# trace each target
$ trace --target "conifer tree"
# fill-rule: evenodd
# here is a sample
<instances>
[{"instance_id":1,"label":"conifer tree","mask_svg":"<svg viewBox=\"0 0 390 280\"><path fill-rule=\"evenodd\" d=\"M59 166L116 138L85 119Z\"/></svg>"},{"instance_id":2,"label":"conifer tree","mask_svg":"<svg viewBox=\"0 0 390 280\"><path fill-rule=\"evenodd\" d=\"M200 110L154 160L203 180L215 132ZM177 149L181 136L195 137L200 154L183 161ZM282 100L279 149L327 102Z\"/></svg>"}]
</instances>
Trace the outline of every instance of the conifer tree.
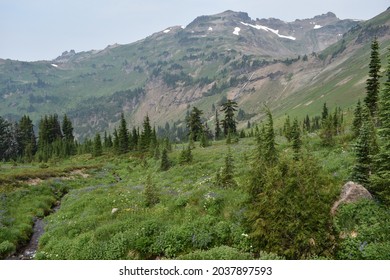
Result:
<instances>
[{"instance_id":1,"label":"conifer tree","mask_svg":"<svg viewBox=\"0 0 390 280\"><path fill-rule=\"evenodd\" d=\"M322 115L321 113L321 117L322 125L328 118L328 108L325 102L323 105Z\"/></svg>"},{"instance_id":2,"label":"conifer tree","mask_svg":"<svg viewBox=\"0 0 390 280\"><path fill-rule=\"evenodd\" d=\"M379 101L378 116L379 124L378 133L379 151L375 159L375 171L371 181L372 189L374 193L378 196L380 200L385 202L388 205L390 205L390 47L388 50L387 60L386 75L387 78L380 96Z\"/></svg>"},{"instance_id":3,"label":"conifer tree","mask_svg":"<svg viewBox=\"0 0 390 280\"><path fill-rule=\"evenodd\" d=\"M122 154L128 152L129 148L129 133L127 128L127 124L123 114L122 112L121 117L120 125L118 133L119 145L119 153Z\"/></svg>"},{"instance_id":4,"label":"conifer tree","mask_svg":"<svg viewBox=\"0 0 390 280\"><path fill-rule=\"evenodd\" d=\"M138 146L139 138L139 136L136 128L134 127L133 127L130 139L130 149L132 150L136 150Z\"/></svg>"},{"instance_id":5,"label":"conifer tree","mask_svg":"<svg viewBox=\"0 0 390 280\"><path fill-rule=\"evenodd\" d=\"M150 124L150 120L148 114L144 119L143 125L143 129L141 133L139 142L140 148L140 149L142 152L146 152L149 150L151 141L152 141L152 136L153 132Z\"/></svg>"},{"instance_id":6,"label":"conifer tree","mask_svg":"<svg viewBox=\"0 0 390 280\"><path fill-rule=\"evenodd\" d=\"M120 145L118 133L116 128L115 128L113 133L114 141L113 139L113 144L114 152L117 154L121 153L120 152L120 148L119 144Z\"/></svg>"},{"instance_id":7,"label":"conifer tree","mask_svg":"<svg viewBox=\"0 0 390 280\"><path fill-rule=\"evenodd\" d=\"M295 117L291 130L292 146L294 153L293 158L295 159L293 160L298 160L300 157L300 152L302 144L301 135L298 121Z\"/></svg>"},{"instance_id":8,"label":"conifer tree","mask_svg":"<svg viewBox=\"0 0 390 280\"><path fill-rule=\"evenodd\" d=\"M369 108L367 106L363 106L362 114L363 122L354 148L355 148L356 163L353 168L352 173L352 179L365 186L365 187L369 187L369 178L371 173L373 169L373 156L377 153L378 149L376 138L376 134L374 125Z\"/></svg>"},{"instance_id":9,"label":"conifer tree","mask_svg":"<svg viewBox=\"0 0 390 280\"><path fill-rule=\"evenodd\" d=\"M73 127L71 122L67 116L66 113L63 118L62 128L64 139L63 139L65 143L64 144L64 152L65 156L73 155L76 152L75 147L73 131Z\"/></svg>"},{"instance_id":10,"label":"conifer tree","mask_svg":"<svg viewBox=\"0 0 390 280\"><path fill-rule=\"evenodd\" d=\"M193 157L191 150L191 146L189 145L187 145L187 148L186 148L181 151L179 160L180 164L192 163Z\"/></svg>"},{"instance_id":11,"label":"conifer tree","mask_svg":"<svg viewBox=\"0 0 390 280\"><path fill-rule=\"evenodd\" d=\"M145 204L146 207L152 207L160 202L160 200L159 195L155 186L152 181L152 178L150 174L148 174L147 177L145 184L144 194Z\"/></svg>"},{"instance_id":12,"label":"conifer tree","mask_svg":"<svg viewBox=\"0 0 390 280\"><path fill-rule=\"evenodd\" d=\"M201 120L201 116L203 113L203 111L198 109L197 107L193 107L193 108L187 119L187 126L189 130L189 136L191 136L193 141L199 141L203 132L203 125Z\"/></svg>"},{"instance_id":13,"label":"conifer tree","mask_svg":"<svg viewBox=\"0 0 390 280\"><path fill-rule=\"evenodd\" d=\"M166 148L164 148L162 152L161 161L160 170L162 171L166 171L170 168L171 164L168 156L168 152Z\"/></svg>"},{"instance_id":14,"label":"conifer tree","mask_svg":"<svg viewBox=\"0 0 390 280\"><path fill-rule=\"evenodd\" d=\"M288 114L284 124L283 129L283 133L286 138L288 141L289 143L292 139L292 131L290 119L289 115Z\"/></svg>"},{"instance_id":15,"label":"conifer tree","mask_svg":"<svg viewBox=\"0 0 390 280\"><path fill-rule=\"evenodd\" d=\"M379 54L379 44L377 38L374 38L371 44L371 54L369 66L369 77L366 82L366 90L367 94L364 100L365 104L370 110L371 116L375 117L378 107L378 100L380 85L380 70L381 66Z\"/></svg>"},{"instance_id":16,"label":"conifer tree","mask_svg":"<svg viewBox=\"0 0 390 280\"><path fill-rule=\"evenodd\" d=\"M22 156L26 158L27 160L31 161L33 157L37 150L37 145L32 122L29 116L24 115L19 122L20 138L20 146L22 154Z\"/></svg>"},{"instance_id":17,"label":"conifer tree","mask_svg":"<svg viewBox=\"0 0 390 280\"><path fill-rule=\"evenodd\" d=\"M215 140L219 140L221 138L222 134L221 128L220 127L220 123L219 119L218 112L219 111L215 110Z\"/></svg>"},{"instance_id":18,"label":"conifer tree","mask_svg":"<svg viewBox=\"0 0 390 280\"><path fill-rule=\"evenodd\" d=\"M102 147L101 138L99 133L96 133L94 140L93 152L93 156L96 157L101 156L102 154Z\"/></svg>"},{"instance_id":19,"label":"conifer tree","mask_svg":"<svg viewBox=\"0 0 390 280\"><path fill-rule=\"evenodd\" d=\"M275 134L273 126L273 120L271 112L268 107L267 109L266 107L266 113L268 120L268 121L265 127L264 140L264 157L268 164L273 165L277 160L277 155L275 139Z\"/></svg>"},{"instance_id":20,"label":"conifer tree","mask_svg":"<svg viewBox=\"0 0 390 280\"><path fill-rule=\"evenodd\" d=\"M225 163L220 175L220 178L222 187L227 188L233 187L237 185L236 181L234 179L234 168L235 170L234 164L234 160L231 151L230 147L229 146L227 155L225 157Z\"/></svg>"},{"instance_id":21,"label":"conifer tree","mask_svg":"<svg viewBox=\"0 0 390 280\"><path fill-rule=\"evenodd\" d=\"M235 135L237 134L235 117L234 115L237 110L237 102L236 102L232 100L228 99L226 103L222 104L221 112L222 111L223 111L225 115L225 117L222 121L224 133L225 136L227 136L230 130L230 133Z\"/></svg>"},{"instance_id":22,"label":"conifer tree","mask_svg":"<svg viewBox=\"0 0 390 280\"><path fill-rule=\"evenodd\" d=\"M354 117L352 125L352 130L354 138L357 138L359 135L361 126L363 121L362 118L362 108L360 100L359 99L354 112Z\"/></svg>"}]
</instances>

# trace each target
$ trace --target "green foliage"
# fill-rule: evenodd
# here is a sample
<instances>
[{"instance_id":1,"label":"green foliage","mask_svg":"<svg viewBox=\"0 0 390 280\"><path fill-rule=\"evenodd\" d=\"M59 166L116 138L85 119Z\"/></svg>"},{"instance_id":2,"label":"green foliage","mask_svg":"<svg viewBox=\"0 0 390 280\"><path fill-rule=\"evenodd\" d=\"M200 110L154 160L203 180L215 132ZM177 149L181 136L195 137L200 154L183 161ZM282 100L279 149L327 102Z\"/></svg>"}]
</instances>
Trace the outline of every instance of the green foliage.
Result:
<instances>
[{"instance_id":1,"label":"green foliage","mask_svg":"<svg viewBox=\"0 0 390 280\"><path fill-rule=\"evenodd\" d=\"M12 243L9 241L7 240L0 243L0 257L3 258L16 251L16 246Z\"/></svg>"},{"instance_id":2,"label":"green foliage","mask_svg":"<svg viewBox=\"0 0 390 280\"><path fill-rule=\"evenodd\" d=\"M180 154L179 162L180 164L184 164L191 163L193 160L193 156L191 150L191 146L189 145L188 144L187 148L183 149Z\"/></svg>"},{"instance_id":3,"label":"green foliage","mask_svg":"<svg viewBox=\"0 0 390 280\"><path fill-rule=\"evenodd\" d=\"M161 161L160 170L162 171L166 171L171 167L171 163L168 156L168 152L166 148L164 148L162 152Z\"/></svg>"},{"instance_id":4,"label":"green foliage","mask_svg":"<svg viewBox=\"0 0 390 280\"><path fill-rule=\"evenodd\" d=\"M236 123L235 117L234 115L237 110L237 102L236 102L232 100L228 99L226 103L222 104L221 112L222 110L225 114L225 118L222 120L222 124L225 137L227 136L229 132L234 135L237 134Z\"/></svg>"},{"instance_id":5,"label":"green foliage","mask_svg":"<svg viewBox=\"0 0 390 280\"><path fill-rule=\"evenodd\" d=\"M203 132L203 125L201 119L201 117L203 113L203 111L198 109L197 107L193 107L193 108L187 120L187 126L189 130L189 134L191 138L193 141L197 141L201 139Z\"/></svg>"},{"instance_id":6,"label":"green foliage","mask_svg":"<svg viewBox=\"0 0 390 280\"><path fill-rule=\"evenodd\" d=\"M373 169L373 156L377 153L378 149L375 127L368 107L364 106L362 114L363 122L359 132L359 136L357 140L355 145L356 163L353 168L352 175L352 179L362 184L367 187L369 187L369 178L371 173Z\"/></svg>"},{"instance_id":7,"label":"green foliage","mask_svg":"<svg viewBox=\"0 0 390 280\"><path fill-rule=\"evenodd\" d=\"M118 146L118 150L120 154L124 154L124 153L128 152L129 148L129 132L127 128L127 124L123 114L122 112L121 117L120 124L118 132L118 142L119 140Z\"/></svg>"},{"instance_id":8,"label":"green foliage","mask_svg":"<svg viewBox=\"0 0 390 280\"><path fill-rule=\"evenodd\" d=\"M295 162L282 156L276 165L270 166L256 164L252 172L253 179L248 191L250 196L249 208L247 212L247 223L250 235L255 245L255 250L263 250L276 253L289 259L301 259L319 255L326 256L331 256L334 243L329 212L332 204L337 194L335 187L331 180L321 169L314 158L305 158Z\"/></svg>"},{"instance_id":9,"label":"green foliage","mask_svg":"<svg viewBox=\"0 0 390 280\"><path fill-rule=\"evenodd\" d=\"M372 117L375 117L377 112L378 107L378 103L380 84L380 76L381 78L380 72L381 64L379 54L379 43L376 37L371 44L371 53L369 67L369 77L366 82L366 88L367 94L364 100L365 104L369 109Z\"/></svg>"},{"instance_id":10,"label":"green foliage","mask_svg":"<svg viewBox=\"0 0 390 280\"><path fill-rule=\"evenodd\" d=\"M224 188L229 188L237 186L237 184L234 178L234 171L235 169L234 164L234 160L231 151L230 146L225 157L225 162L224 166L221 171L219 176L218 177L217 185Z\"/></svg>"},{"instance_id":11,"label":"green foliage","mask_svg":"<svg viewBox=\"0 0 390 280\"><path fill-rule=\"evenodd\" d=\"M300 128L299 127L298 121L295 117L291 130L292 146L294 154L293 157L296 161L297 160L301 157L300 153L302 144Z\"/></svg>"},{"instance_id":12,"label":"green foliage","mask_svg":"<svg viewBox=\"0 0 390 280\"><path fill-rule=\"evenodd\" d=\"M380 205L370 200L363 200L357 203L345 204L339 208L334 221L334 226L341 240L340 240L336 256L340 259L355 260L366 260L381 259L388 260L390 255L390 215L387 209Z\"/></svg>"},{"instance_id":13,"label":"green foliage","mask_svg":"<svg viewBox=\"0 0 390 280\"><path fill-rule=\"evenodd\" d=\"M378 134L379 138L378 141L379 145L379 149L378 153L374 159L375 167L375 171L372 177L370 182L372 191L376 194L379 199L384 202L388 205L390 205L390 50L388 50L388 62L386 70L386 74L387 78L379 100L379 104L378 119L379 123Z\"/></svg>"},{"instance_id":14,"label":"green foliage","mask_svg":"<svg viewBox=\"0 0 390 280\"><path fill-rule=\"evenodd\" d=\"M362 125L363 120L362 117L362 108L360 100L359 99L354 112L354 117L352 125L352 130L354 138L356 138L358 137L360 133L360 129Z\"/></svg>"},{"instance_id":15,"label":"green foliage","mask_svg":"<svg viewBox=\"0 0 390 280\"><path fill-rule=\"evenodd\" d=\"M242 252L241 252L235 248L230 247L226 246L222 246L218 247L215 247L211 249L207 250L197 250L188 254L178 257L178 259L183 260L248 260L253 259L252 255L248 253Z\"/></svg>"},{"instance_id":16,"label":"green foliage","mask_svg":"<svg viewBox=\"0 0 390 280\"><path fill-rule=\"evenodd\" d=\"M154 184L153 184L151 175L149 174L147 177L145 184L144 196L145 198L145 206L147 207L151 207L155 205L160 201L158 192Z\"/></svg>"},{"instance_id":17,"label":"green foliage","mask_svg":"<svg viewBox=\"0 0 390 280\"><path fill-rule=\"evenodd\" d=\"M99 133L98 132L95 136L94 141L93 156L96 157L101 156L102 154L102 145L101 138Z\"/></svg>"}]
</instances>

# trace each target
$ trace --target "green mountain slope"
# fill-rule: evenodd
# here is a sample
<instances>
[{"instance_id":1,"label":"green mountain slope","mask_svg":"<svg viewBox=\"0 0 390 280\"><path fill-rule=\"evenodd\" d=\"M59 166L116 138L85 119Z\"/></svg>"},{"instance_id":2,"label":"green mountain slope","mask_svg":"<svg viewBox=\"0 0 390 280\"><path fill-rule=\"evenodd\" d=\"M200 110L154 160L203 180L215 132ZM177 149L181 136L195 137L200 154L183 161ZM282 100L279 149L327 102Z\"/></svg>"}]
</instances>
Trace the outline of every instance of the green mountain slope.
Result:
<instances>
[{"instance_id":1,"label":"green mountain slope","mask_svg":"<svg viewBox=\"0 0 390 280\"><path fill-rule=\"evenodd\" d=\"M278 117L287 112L298 115L316 113L324 101L344 107L351 105L364 94L364 78L367 72L367 62L370 40L377 35L384 50L389 44L389 10L366 22L358 22L350 20L340 20L331 13L308 19L286 23L276 19L250 19L246 13L228 11L216 15L199 17L185 27L171 27L132 44L108 46L105 50L78 53L74 51L66 52L53 61L24 62L7 60L0 60L0 114L11 119L17 119L24 114L28 114L37 122L42 115L55 112L61 115L67 113L74 122L75 132L79 138L92 135L94 131L113 130L122 110L131 125L139 125L146 114L150 115L154 124L163 125L167 122L183 122L187 109L191 106L197 106L204 111L204 116L211 124L214 115L213 108L226 98L234 98L246 113L240 125L246 124L247 120L255 121L260 120L262 103L266 102Z\"/></svg>"}]
</instances>

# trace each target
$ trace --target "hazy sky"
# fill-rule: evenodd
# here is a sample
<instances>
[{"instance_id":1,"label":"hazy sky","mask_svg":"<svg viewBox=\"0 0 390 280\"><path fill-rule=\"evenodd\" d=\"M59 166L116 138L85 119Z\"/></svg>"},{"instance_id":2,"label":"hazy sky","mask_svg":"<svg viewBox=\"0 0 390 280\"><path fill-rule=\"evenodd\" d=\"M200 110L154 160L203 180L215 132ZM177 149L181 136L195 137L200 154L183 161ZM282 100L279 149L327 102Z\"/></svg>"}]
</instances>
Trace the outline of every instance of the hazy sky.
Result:
<instances>
[{"instance_id":1,"label":"hazy sky","mask_svg":"<svg viewBox=\"0 0 390 280\"><path fill-rule=\"evenodd\" d=\"M253 18L266 18L273 17L288 21L306 18L332 11L340 18L369 19L387 9L390 4L388 0L266 0L133 0L0 0L0 58L6 58L29 61L54 59L64 51L73 49L77 52L104 48L108 45L116 43L124 44L131 43L171 26L188 24L199 15L210 15L229 10L248 12L249 16Z\"/></svg>"}]
</instances>

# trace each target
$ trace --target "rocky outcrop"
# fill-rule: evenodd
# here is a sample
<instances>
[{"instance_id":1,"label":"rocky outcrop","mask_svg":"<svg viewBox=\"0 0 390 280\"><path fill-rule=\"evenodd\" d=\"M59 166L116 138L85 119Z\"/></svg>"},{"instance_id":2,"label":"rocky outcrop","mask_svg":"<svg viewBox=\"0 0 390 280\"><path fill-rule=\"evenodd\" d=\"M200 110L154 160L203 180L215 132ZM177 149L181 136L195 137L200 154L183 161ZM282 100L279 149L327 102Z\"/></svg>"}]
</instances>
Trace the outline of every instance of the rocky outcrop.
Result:
<instances>
[{"instance_id":1,"label":"rocky outcrop","mask_svg":"<svg viewBox=\"0 0 390 280\"><path fill-rule=\"evenodd\" d=\"M339 206L344 203L352 203L358 201L362 199L372 199L372 195L368 192L368 190L361 185L355 183L351 181L345 184L342 189L339 200L335 202L331 210L333 216L336 212Z\"/></svg>"}]
</instances>

